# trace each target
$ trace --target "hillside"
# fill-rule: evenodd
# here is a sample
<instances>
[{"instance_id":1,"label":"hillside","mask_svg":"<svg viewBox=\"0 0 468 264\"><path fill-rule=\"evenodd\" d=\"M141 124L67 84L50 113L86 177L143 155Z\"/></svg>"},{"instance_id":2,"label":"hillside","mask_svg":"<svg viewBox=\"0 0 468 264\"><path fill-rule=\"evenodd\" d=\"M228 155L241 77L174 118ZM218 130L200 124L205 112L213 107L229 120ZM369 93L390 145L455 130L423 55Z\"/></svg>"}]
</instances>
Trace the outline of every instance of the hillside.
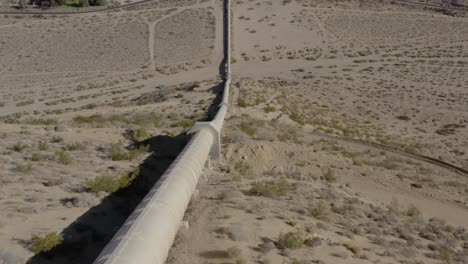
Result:
<instances>
[{"instance_id":1,"label":"hillside","mask_svg":"<svg viewBox=\"0 0 468 264\"><path fill-rule=\"evenodd\" d=\"M186 216L189 228L181 228L168 263L465 263L468 259L467 229L468 209L467 169L468 117L467 106L468 46L466 16L448 16L427 8L370 1L298 1L236 1L233 8L233 71L235 80L231 111L224 140L224 161L206 172Z\"/></svg>"}]
</instances>

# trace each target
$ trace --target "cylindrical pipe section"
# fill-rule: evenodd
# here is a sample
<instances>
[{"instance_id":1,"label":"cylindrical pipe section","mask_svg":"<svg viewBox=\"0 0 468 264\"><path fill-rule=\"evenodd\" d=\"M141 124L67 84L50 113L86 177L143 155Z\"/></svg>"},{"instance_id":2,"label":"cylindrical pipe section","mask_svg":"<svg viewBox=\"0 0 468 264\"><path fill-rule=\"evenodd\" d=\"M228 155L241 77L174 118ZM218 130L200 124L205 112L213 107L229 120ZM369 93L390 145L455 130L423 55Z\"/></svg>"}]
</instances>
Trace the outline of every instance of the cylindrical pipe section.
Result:
<instances>
[{"instance_id":1,"label":"cylindrical pipe section","mask_svg":"<svg viewBox=\"0 0 468 264\"><path fill-rule=\"evenodd\" d=\"M214 139L212 134L207 130L199 130L178 157L131 215L95 261L94 264L127 264L131 263L146 264L164 264L186 210L208 157Z\"/></svg>"},{"instance_id":2,"label":"cylindrical pipe section","mask_svg":"<svg viewBox=\"0 0 468 264\"><path fill-rule=\"evenodd\" d=\"M228 105L229 101L229 90L231 81L229 77L225 82L223 96L222 100L222 104L224 104Z\"/></svg>"},{"instance_id":3,"label":"cylindrical pipe section","mask_svg":"<svg viewBox=\"0 0 468 264\"><path fill-rule=\"evenodd\" d=\"M222 103L218 112L211 124L219 133L215 136L209 128L203 128L196 132L193 137L181 153L146 196L94 262L94 264L127 264L131 263L146 264L164 264L176 235L180 224L204 166L208 158L211 149L215 141L219 144L219 135L227 112L229 95L231 61L230 52L231 44L230 39L231 35L230 28L230 1L226 0L227 32L227 51L225 84Z\"/></svg>"}]
</instances>

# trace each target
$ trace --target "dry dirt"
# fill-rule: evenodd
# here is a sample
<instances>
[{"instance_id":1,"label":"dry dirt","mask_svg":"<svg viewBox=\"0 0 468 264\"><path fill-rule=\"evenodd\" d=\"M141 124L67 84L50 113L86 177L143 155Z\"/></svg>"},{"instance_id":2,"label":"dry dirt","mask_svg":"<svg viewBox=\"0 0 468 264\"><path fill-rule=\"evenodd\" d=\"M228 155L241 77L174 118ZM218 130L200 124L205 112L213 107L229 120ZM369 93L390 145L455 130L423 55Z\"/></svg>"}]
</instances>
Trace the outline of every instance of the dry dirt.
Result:
<instances>
[{"instance_id":1,"label":"dry dirt","mask_svg":"<svg viewBox=\"0 0 468 264\"><path fill-rule=\"evenodd\" d=\"M185 217L189 228L181 227L167 263L468 263L468 175L462 171L468 169L468 16L465 12L443 12L418 6L392 4L388 1L326 0L233 0L232 26L233 80L230 109L223 136L223 160L206 169ZM222 0L161 0L106 13L95 13L76 16L34 17L7 15L0 18L0 263L91 263L143 196L174 159L187 140L184 133L195 121L209 118L219 91L223 36ZM46 253L34 254L31 236L59 232L64 239L61 245ZM104 176L118 181L122 188L117 191L93 191L93 181ZM137 176L128 186L120 182ZM432 157L437 162L430 162L421 156Z\"/></svg>"},{"instance_id":2,"label":"dry dirt","mask_svg":"<svg viewBox=\"0 0 468 264\"><path fill-rule=\"evenodd\" d=\"M424 8L389 4L385 1L233 1L233 70L234 81L230 114L224 136L224 160L205 172L186 216L190 228L181 227L168 263L468 263L468 175L465 171L468 167L468 19L463 12L450 16ZM458 168L442 167L439 161L449 163ZM433 157L439 164L430 162L421 156Z\"/></svg>"},{"instance_id":3,"label":"dry dirt","mask_svg":"<svg viewBox=\"0 0 468 264\"><path fill-rule=\"evenodd\" d=\"M76 16L50 16L36 17L5 15L0 17L0 225L0 263L54 263L91 263L137 204L175 157L187 141L185 133L196 121L207 119L212 112L212 104L220 87L219 68L222 58L222 1L164 1L107 13L95 13ZM34 254L31 239L33 235L45 235L53 232L61 233L64 240L61 246L45 254ZM92 190L92 183L97 179L131 180L134 175L139 175L129 186L121 183L121 190ZM190 45L196 45L196 49L186 49Z\"/></svg>"}]
</instances>

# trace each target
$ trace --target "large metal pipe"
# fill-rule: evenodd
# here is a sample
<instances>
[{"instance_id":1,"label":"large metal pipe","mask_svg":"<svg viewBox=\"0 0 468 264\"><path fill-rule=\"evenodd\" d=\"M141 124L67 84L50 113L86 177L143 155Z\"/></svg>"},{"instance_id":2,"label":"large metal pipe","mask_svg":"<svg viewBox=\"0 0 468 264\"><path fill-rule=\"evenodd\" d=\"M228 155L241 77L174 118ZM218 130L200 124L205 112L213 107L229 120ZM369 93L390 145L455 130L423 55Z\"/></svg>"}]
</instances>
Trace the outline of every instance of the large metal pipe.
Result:
<instances>
[{"instance_id":1,"label":"large metal pipe","mask_svg":"<svg viewBox=\"0 0 468 264\"><path fill-rule=\"evenodd\" d=\"M94 262L94 264L163 264L166 260L188 205L209 155L216 159L220 157L220 134L228 108L229 89L231 80L230 75L230 1L226 0L226 7L224 11L227 15L226 24L227 35L226 46L226 67L224 91L221 106L212 122L200 122L194 125L190 132L193 136L185 148L146 196Z\"/></svg>"},{"instance_id":2,"label":"large metal pipe","mask_svg":"<svg viewBox=\"0 0 468 264\"><path fill-rule=\"evenodd\" d=\"M182 152L131 215L96 260L94 264L164 264L186 210L208 157L214 138L208 130L201 130L196 133Z\"/></svg>"}]
</instances>

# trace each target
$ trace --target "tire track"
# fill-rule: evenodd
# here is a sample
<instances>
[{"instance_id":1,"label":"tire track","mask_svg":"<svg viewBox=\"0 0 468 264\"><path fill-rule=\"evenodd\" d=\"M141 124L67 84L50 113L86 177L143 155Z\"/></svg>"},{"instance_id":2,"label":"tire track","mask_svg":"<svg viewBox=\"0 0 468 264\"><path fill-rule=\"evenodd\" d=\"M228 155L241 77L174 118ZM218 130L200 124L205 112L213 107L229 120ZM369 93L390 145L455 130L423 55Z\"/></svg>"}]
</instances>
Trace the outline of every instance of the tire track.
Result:
<instances>
[{"instance_id":1,"label":"tire track","mask_svg":"<svg viewBox=\"0 0 468 264\"><path fill-rule=\"evenodd\" d=\"M310 131L310 133L320 136L332 139L339 140L356 144L369 146L374 148L391 152L395 154L403 156L414 159L441 167L457 173L459 174L468 176L468 170L466 169L435 158L424 155L413 153L407 152L402 150L395 147L390 146L368 141L341 136L333 136L325 133Z\"/></svg>"},{"instance_id":2,"label":"tire track","mask_svg":"<svg viewBox=\"0 0 468 264\"><path fill-rule=\"evenodd\" d=\"M468 7L461 8L453 7L444 7L444 6L428 4L410 1L398 0L394 0L390 2L397 3L411 5L423 6L426 7L439 9L444 10L461 11L468 12Z\"/></svg>"}]
</instances>

